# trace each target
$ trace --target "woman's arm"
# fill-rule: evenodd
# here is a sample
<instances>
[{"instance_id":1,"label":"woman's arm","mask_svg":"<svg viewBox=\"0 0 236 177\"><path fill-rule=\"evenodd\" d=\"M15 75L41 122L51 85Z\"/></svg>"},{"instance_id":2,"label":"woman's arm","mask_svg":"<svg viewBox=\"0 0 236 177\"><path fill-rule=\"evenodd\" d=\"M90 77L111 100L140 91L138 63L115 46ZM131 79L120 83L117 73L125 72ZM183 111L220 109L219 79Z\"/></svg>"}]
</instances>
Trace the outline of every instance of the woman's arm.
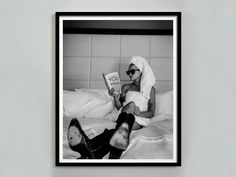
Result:
<instances>
[{"instance_id":1,"label":"woman's arm","mask_svg":"<svg viewBox=\"0 0 236 177\"><path fill-rule=\"evenodd\" d=\"M114 98L114 102L115 106L117 109L118 110L123 106L123 102L125 101L126 90L128 89L128 85L123 85L121 89L122 93L118 95L113 94L113 92L114 90L109 91L109 94Z\"/></svg>"},{"instance_id":2,"label":"woman's arm","mask_svg":"<svg viewBox=\"0 0 236 177\"><path fill-rule=\"evenodd\" d=\"M115 95L114 97L113 95L115 107L117 108L118 111L122 106L122 104L119 99L120 95Z\"/></svg>"},{"instance_id":3,"label":"woman's arm","mask_svg":"<svg viewBox=\"0 0 236 177\"><path fill-rule=\"evenodd\" d=\"M154 87L152 87L150 94L150 98L148 104L148 109L147 111L143 111L141 112L138 107L136 107L135 114L136 115L142 117L148 118L152 118L154 115L156 103L156 91Z\"/></svg>"}]
</instances>

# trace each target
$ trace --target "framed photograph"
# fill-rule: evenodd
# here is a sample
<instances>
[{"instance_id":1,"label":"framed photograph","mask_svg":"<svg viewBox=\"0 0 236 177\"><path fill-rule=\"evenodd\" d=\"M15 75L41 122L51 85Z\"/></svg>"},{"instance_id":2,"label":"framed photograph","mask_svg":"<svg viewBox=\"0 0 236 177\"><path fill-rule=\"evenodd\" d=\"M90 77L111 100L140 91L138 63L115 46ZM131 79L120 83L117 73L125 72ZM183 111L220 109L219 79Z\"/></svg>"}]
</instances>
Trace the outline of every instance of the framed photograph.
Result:
<instances>
[{"instance_id":1,"label":"framed photograph","mask_svg":"<svg viewBox=\"0 0 236 177\"><path fill-rule=\"evenodd\" d=\"M56 112L56 166L63 166L181 166L181 161L181 12L61 12L56 12Z\"/></svg>"}]
</instances>

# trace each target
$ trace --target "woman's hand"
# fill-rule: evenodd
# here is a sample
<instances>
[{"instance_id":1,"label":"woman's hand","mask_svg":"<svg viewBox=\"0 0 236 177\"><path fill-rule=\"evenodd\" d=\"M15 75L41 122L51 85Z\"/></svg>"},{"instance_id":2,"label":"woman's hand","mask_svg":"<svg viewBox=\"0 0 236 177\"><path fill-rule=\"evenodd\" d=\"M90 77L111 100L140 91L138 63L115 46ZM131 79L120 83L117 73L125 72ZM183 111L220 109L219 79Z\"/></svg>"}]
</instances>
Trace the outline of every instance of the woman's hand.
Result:
<instances>
[{"instance_id":1,"label":"woman's hand","mask_svg":"<svg viewBox=\"0 0 236 177\"><path fill-rule=\"evenodd\" d=\"M108 90L108 94L113 97L116 97L120 94L114 93L114 88L110 89L112 90Z\"/></svg>"},{"instance_id":2,"label":"woman's hand","mask_svg":"<svg viewBox=\"0 0 236 177\"><path fill-rule=\"evenodd\" d=\"M134 113L136 116L140 116L140 112L141 112L138 106L136 106L134 112Z\"/></svg>"}]
</instances>

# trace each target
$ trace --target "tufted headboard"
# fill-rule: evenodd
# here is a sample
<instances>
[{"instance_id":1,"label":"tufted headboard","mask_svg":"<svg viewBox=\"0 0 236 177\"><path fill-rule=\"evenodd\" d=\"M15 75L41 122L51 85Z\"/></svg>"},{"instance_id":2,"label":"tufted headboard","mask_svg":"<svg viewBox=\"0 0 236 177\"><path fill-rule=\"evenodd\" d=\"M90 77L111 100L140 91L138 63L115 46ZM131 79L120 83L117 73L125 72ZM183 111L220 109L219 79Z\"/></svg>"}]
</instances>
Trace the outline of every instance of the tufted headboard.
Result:
<instances>
[{"instance_id":1,"label":"tufted headboard","mask_svg":"<svg viewBox=\"0 0 236 177\"><path fill-rule=\"evenodd\" d=\"M106 88L102 76L102 72L108 73L116 71L120 73L122 83L129 82L129 78L126 76L125 72L128 68L130 57L138 55L146 58L150 64L157 78L157 83L155 86L159 93L172 89L173 85L173 35L111 35L89 34L64 34L63 37L63 89L66 90L73 90L77 88Z\"/></svg>"}]
</instances>

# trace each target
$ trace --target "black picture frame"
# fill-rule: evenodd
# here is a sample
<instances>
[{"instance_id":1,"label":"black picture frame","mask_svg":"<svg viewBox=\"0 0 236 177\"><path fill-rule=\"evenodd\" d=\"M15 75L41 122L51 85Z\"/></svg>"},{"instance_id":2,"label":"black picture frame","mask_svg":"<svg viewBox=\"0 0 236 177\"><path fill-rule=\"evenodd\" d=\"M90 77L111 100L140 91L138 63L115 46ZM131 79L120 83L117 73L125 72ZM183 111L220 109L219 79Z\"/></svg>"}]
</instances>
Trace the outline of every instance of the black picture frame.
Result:
<instances>
[{"instance_id":1,"label":"black picture frame","mask_svg":"<svg viewBox=\"0 0 236 177\"><path fill-rule=\"evenodd\" d=\"M56 12L55 16L56 20L56 33L55 31L56 39L55 43L56 45L56 61L55 66L56 72L55 85L56 109L55 128L56 152L55 156L56 156L55 162L56 166L181 166L181 12ZM155 162L144 162L141 160L137 162L128 162L124 161L120 162L113 162L109 163L101 161L99 162L86 162L86 160L83 162L63 162L60 151L60 133L61 129L60 120L61 113L60 102L62 98L60 87L61 81L60 68L62 67L60 64L60 55L61 50L63 47L60 42L62 33L95 34L116 34L139 35L175 35L175 50L173 49L176 59L176 103L176 133L176 145L174 148L176 153L175 160L170 162L159 161ZM144 17L149 18L154 17L167 18L176 22L173 30L165 29L153 29L149 28L143 29L119 28L114 28L112 29L108 27L101 28L75 27L71 27L69 23L67 26L63 26L62 22L65 23L64 17Z\"/></svg>"}]
</instances>

